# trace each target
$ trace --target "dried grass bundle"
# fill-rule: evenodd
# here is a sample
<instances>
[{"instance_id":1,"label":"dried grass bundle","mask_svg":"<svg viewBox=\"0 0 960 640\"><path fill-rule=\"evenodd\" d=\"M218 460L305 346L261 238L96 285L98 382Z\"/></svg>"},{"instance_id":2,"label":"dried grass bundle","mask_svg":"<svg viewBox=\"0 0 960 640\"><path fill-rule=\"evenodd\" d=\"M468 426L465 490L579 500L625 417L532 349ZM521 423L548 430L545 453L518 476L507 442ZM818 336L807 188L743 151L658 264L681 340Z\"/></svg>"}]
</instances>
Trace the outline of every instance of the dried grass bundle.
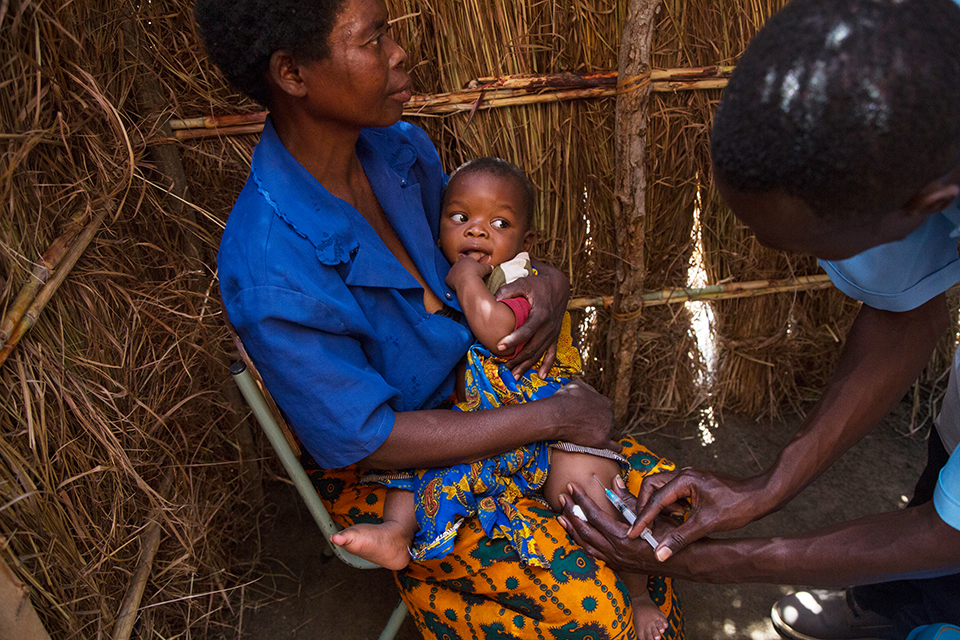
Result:
<instances>
[{"instance_id":1,"label":"dried grass bundle","mask_svg":"<svg viewBox=\"0 0 960 640\"><path fill-rule=\"evenodd\" d=\"M778 416L783 409L800 411L806 390L823 386L856 306L834 290L722 301L712 305L718 350L718 369L714 372L711 403L716 410L733 410L752 415ZM674 215L687 215L695 205L699 210L702 233L704 266L708 283L733 282L814 275L820 272L814 260L760 248L751 232L740 224L725 206L712 184L709 156L709 134L713 113L720 96L720 91L703 91L658 98L657 110L676 123L673 129L679 133L650 158L666 167L661 178L689 194L677 204ZM757 1L735 5L719 3L679 3L668 0L658 32L660 48L656 66L732 65L765 19L786 3L781 0ZM697 189L698 201L689 195Z\"/></svg>"},{"instance_id":2,"label":"dried grass bundle","mask_svg":"<svg viewBox=\"0 0 960 640\"><path fill-rule=\"evenodd\" d=\"M234 615L246 591L233 551L248 533L254 505L244 503L236 416L220 389L227 377L221 359L225 343L211 264L197 259L215 250L217 230L173 213L166 179L154 171L143 140L152 133L135 125L144 122L137 101L146 72L131 39L152 16L132 13L129 4L89 1L57 4L1 3L0 26L5 64L0 73L5 99L0 105L0 207L0 311L15 321L24 302L13 301L26 282L26 304L49 295L54 278L65 279L0 369L0 528L3 558L31 588L33 603L53 638L85 638L111 635L141 549L141 534L150 527L159 531L159 544L138 610L133 609L137 637L205 636L235 626ZM55 267L46 285L35 279L34 265L68 230L100 216L102 220L72 268L65 262ZM189 29L172 42L190 40ZM195 42L183 48L199 56ZM178 15L189 16L186 2Z\"/></svg>"}]
</instances>

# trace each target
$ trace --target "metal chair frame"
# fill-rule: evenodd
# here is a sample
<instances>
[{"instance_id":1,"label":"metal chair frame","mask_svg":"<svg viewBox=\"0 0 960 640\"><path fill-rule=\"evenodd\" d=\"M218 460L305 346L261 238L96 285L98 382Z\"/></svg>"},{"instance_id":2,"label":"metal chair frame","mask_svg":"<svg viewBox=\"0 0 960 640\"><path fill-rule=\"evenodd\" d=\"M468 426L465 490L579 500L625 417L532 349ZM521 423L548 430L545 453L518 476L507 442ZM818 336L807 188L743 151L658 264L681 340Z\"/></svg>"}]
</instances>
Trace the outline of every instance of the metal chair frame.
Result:
<instances>
[{"instance_id":1,"label":"metal chair frame","mask_svg":"<svg viewBox=\"0 0 960 640\"><path fill-rule=\"evenodd\" d=\"M230 332L242 358L230 365L230 372L259 424L322 533L330 551L346 564L359 569L374 569L380 566L351 554L330 541L330 537L341 529L332 519L299 460L299 444L286 424L278 408L270 395L254 365L235 332L230 327ZM378 640L394 640L408 611L406 605L401 598L380 635Z\"/></svg>"}]
</instances>

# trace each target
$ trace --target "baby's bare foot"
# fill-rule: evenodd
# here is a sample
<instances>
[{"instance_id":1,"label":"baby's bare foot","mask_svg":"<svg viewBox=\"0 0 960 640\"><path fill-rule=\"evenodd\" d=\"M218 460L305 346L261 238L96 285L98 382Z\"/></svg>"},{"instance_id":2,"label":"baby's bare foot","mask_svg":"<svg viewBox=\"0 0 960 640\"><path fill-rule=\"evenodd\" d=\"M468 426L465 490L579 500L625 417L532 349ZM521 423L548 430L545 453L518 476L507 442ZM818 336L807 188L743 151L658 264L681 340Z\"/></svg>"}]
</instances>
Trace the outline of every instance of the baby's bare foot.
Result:
<instances>
[{"instance_id":1,"label":"baby's bare foot","mask_svg":"<svg viewBox=\"0 0 960 640\"><path fill-rule=\"evenodd\" d=\"M392 521L387 521L381 524L362 523L351 526L331 536L331 541L353 554L388 569L397 570L405 568L411 561L409 546L411 540L402 526Z\"/></svg>"},{"instance_id":2,"label":"baby's bare foot","mask_svg":"<svg viewBox=\"0 0 960 640\"><path fill-rule=\"evenodd\" d=\"M633 611L635 632L639 640L659 640L668 627L666 618L660 609L650 600L648 592L631 599Z\"/></svg>"}]
</instances>

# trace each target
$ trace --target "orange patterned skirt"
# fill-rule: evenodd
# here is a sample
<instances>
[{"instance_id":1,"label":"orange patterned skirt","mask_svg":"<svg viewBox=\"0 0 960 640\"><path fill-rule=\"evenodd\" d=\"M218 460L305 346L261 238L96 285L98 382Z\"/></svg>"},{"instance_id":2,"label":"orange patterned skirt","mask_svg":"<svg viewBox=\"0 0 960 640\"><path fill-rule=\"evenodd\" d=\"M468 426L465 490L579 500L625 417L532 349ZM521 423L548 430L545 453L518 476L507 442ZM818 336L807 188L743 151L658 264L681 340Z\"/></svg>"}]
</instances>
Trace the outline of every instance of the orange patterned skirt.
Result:
<instances>
[{"instance_id":1,"label":"orange patterned skirt","mask_svg":"<svg viewBox=\"0 0 960 640\"><path fill-rule=\"evenodd\" d=\"M535 498L520 498L516 505L530 521L539 548L549 560L549 569L524 565L506 539L489 539L474 517L467 520L458 530L453 553L442 559L414 562L394 575L400 592L424 638L476 640L501 639L557 640L570 639L635 639L629 593L623 583L609 567L585 553L556 520L557 514ZM379 485L362 484L355 466L336 470L321 470L306 452L300 460L333 518L343 526L364 522L380 522L386 488ZM667 640L683 639L683 622L680 604L669 578L651 576L648 583L651 597L667 618L669 626L663 637ZM673 464L657 457L630 437L621 441L632 468L627 477L628 488L636 494L643 476L675 468Z\"/></svg>"}]
</instances>

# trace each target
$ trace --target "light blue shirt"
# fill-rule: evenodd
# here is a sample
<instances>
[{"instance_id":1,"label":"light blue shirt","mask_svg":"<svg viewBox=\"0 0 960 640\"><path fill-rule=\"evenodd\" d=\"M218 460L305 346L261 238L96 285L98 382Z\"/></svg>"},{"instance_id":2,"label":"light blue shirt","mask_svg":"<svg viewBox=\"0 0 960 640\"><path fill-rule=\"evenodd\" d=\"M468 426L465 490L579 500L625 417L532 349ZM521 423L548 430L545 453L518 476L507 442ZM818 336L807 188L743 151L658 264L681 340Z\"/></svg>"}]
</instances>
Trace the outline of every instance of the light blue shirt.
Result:
<instances>
[{"instance_id":1,"label":"light blue shirt","mask_svg":"<svg viewBox=\"0 0 960 640\"><path fill-rule=\"evenodd\" d=\"M958 448L953 453L947 463L941 471L934 492L934 505L940 518L954 528L960 530L960 456L957 452Z\"/></svg>"},{"instance_id":2,"label":"light blue shirt","mask_svg":"<svg viewBox=\"0 0 960 640\"><path fill-rule=\"evenodd\" d=\"M914 309L938 295L960 281L960 256L958 252L958 237L960 233L960 198L942 212L930 216L923 226L904 239L875 247L843 261L819 261L834 285L846 294L874 308L898 312ZM940 517L954 528L960 529L960 455L957 446L941 473L934 493L934 504Z\"/></svg>"}]
</instances>

